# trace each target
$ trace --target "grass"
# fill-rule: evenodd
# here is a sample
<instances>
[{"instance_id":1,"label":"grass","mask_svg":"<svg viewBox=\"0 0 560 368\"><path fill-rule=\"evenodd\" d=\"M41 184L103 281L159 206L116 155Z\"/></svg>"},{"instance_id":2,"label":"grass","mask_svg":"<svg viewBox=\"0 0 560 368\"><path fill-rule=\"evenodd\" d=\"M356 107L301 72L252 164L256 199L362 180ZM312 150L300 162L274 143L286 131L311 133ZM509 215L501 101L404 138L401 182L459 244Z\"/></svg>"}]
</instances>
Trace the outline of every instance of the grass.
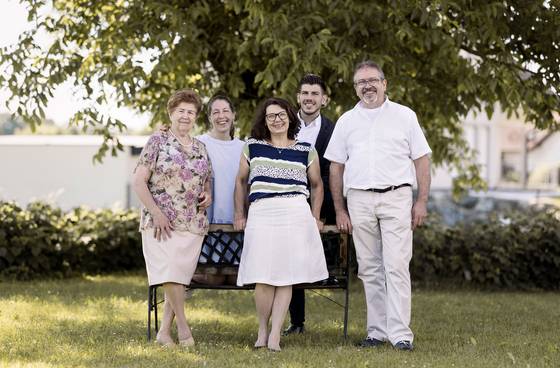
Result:
<instances>
[{"instance_id":1,"label":"grass","mask_svg":"<svg viewBox=\"0 0 560 368\"><path fill-rule=\"evenodd\" d=\"M147 301L146 276L139 274L99 276L57 281L0 282L0 366L15 367L63 367L72 366L95 367L286 367L560 367L560 293L530 292L484 292L465 290L440 290L416 288L413 297L413 322L416 350L412 353L399 352L387 346L378 349L360 350L351 344L365 336L365 306L361 283L354 280L351 293L349 339L346 343L342 337L342 309L312 292L307 292L307 334L282 339L283 352L275 353L252 349L257 326L251 291L221 291L197 290L192 299L187 302L187 313L197 344L194 350L163 349L145 340ZM341 291L321 292L342 302Z\"/></svg>"}]
</instances>

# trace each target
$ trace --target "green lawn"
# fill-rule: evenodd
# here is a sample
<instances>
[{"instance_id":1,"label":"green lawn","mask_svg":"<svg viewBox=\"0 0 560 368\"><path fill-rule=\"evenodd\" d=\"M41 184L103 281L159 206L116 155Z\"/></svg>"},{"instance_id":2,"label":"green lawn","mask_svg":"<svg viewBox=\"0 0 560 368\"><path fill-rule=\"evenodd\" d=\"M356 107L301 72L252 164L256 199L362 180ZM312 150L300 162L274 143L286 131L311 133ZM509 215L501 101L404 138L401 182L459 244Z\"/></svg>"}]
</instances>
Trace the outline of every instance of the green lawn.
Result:
<instances>
[{"instance_id":1,"label":"green lawn","mask_svg":"<svg viewBox=\"0 0 560 368\"><path fill-rule=\"evenodd\" d=\"M252 349L257 327L251 291L220 291L198 290L187 303L187 312L197 344L195 350L163 349L145 339L147 296L146 278L141 274L103 276L57 281L15 282L0 282L0 366L19 367L25 366L152 367L196 366L209 367L513 367L560 367L560 293L526 292L482 292L459 290L448 291L415 289L413 300L413 322L416 350L410 353L396 351L388 346L374 350L360 350L351 345L365 336L365 306L360 281L353 281L351 296L349 339L346 343L342 337L342 309L312 292L307 292L308 330L305 335L283 338L281 354ZM339 291L323 292L342 302L343 293Z\"/></svg>"}]
</instances>

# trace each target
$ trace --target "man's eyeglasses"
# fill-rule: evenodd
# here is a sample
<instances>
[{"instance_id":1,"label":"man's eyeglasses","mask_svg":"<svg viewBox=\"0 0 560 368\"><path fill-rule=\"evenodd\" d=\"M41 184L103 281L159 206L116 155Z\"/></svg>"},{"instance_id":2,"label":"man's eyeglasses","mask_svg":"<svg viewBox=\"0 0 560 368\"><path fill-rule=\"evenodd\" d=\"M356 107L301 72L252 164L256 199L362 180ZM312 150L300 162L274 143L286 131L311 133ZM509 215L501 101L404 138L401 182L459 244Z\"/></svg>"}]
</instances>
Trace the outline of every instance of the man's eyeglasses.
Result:
<instances>
[{"instance_id":1,"label":"man's eyeglasses","mask_svg":"<svg viewBox=\"0 0 560 368\"><path fill-rule=\"evenodd\" d=\"M278 116L281 120L285 120L289 117L288 116L287 112L283 111L281 111L283 112L266 114L265 117L268 122L274 122Z\"/></svg>"},{"instance_id":2,"label":"man's eyeglasses","mask_svg":"<svg viewBox=\"0 0 560 368\"><path fill-rule=\"evenodd\" d=\"M361 79L355 82L354 81L354 86L362 88L362 87L366 87L368 84L375 85L381 82L384 79L376 78L371 78L369 79Z\"/></svg>"}]
</instances>

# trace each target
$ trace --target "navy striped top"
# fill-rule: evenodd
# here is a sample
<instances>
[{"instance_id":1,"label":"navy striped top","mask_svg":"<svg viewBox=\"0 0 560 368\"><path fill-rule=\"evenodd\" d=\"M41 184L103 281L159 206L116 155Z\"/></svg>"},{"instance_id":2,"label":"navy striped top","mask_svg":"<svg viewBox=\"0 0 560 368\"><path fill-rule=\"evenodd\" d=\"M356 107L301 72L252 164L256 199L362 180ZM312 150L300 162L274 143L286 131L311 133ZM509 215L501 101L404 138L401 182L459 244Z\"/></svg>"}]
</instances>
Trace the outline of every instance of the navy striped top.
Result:
<instances>
[{"instance_id":1,"label":"navy striped top","mask_svg":"<svg viewBox=\"0 0 560 368\"><path fill-rule=\"evenodd\" d=\"M249 185L250 183L249 201L252 202L259 199L282 196L288 196L303 195L309 197L308 183L307 178L307 169L312 162L317 158L317 152L313 146L305 142L297 142L289 147L278 148L263 140L258 140L251 138L246 143L243 152L250 166Z\"/></svg>"}]
</instances>

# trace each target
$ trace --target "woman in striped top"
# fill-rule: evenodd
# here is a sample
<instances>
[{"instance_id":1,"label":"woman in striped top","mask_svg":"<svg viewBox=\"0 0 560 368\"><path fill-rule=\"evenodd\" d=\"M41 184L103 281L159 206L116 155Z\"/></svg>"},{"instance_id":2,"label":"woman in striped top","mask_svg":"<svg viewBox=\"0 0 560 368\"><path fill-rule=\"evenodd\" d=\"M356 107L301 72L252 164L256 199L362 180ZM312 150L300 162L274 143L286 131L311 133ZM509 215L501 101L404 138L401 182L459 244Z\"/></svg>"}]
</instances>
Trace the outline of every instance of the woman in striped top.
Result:
<instances>
[{"instance_id":1,"label":"woman in striped top","mask_svg":"<svg viewBox=\"0 0 560 368\"><path fill-rule=\"evenodd\" d=\"M237 280L238 285L255 284L255 300L259 323L258 337L255 343L256 348L267 346L270 350L279 351L281 329L288 309L293 284L316 282L328 278L328 273L319 231L323 225L319 218L323 195L323 190L317 153L309 143L296 142L295 137L299 128L299 121L294 110L286 100L271 97L262 104L257 112L250 138L244 147L236 180L234 226L236 230L245 230L243 250ZM247 181L250 185L248 214L246 215ZM306 200L310 196L311 209ZM271 319L271 330L267 328Z\"/></svg>"}]
</instances>

